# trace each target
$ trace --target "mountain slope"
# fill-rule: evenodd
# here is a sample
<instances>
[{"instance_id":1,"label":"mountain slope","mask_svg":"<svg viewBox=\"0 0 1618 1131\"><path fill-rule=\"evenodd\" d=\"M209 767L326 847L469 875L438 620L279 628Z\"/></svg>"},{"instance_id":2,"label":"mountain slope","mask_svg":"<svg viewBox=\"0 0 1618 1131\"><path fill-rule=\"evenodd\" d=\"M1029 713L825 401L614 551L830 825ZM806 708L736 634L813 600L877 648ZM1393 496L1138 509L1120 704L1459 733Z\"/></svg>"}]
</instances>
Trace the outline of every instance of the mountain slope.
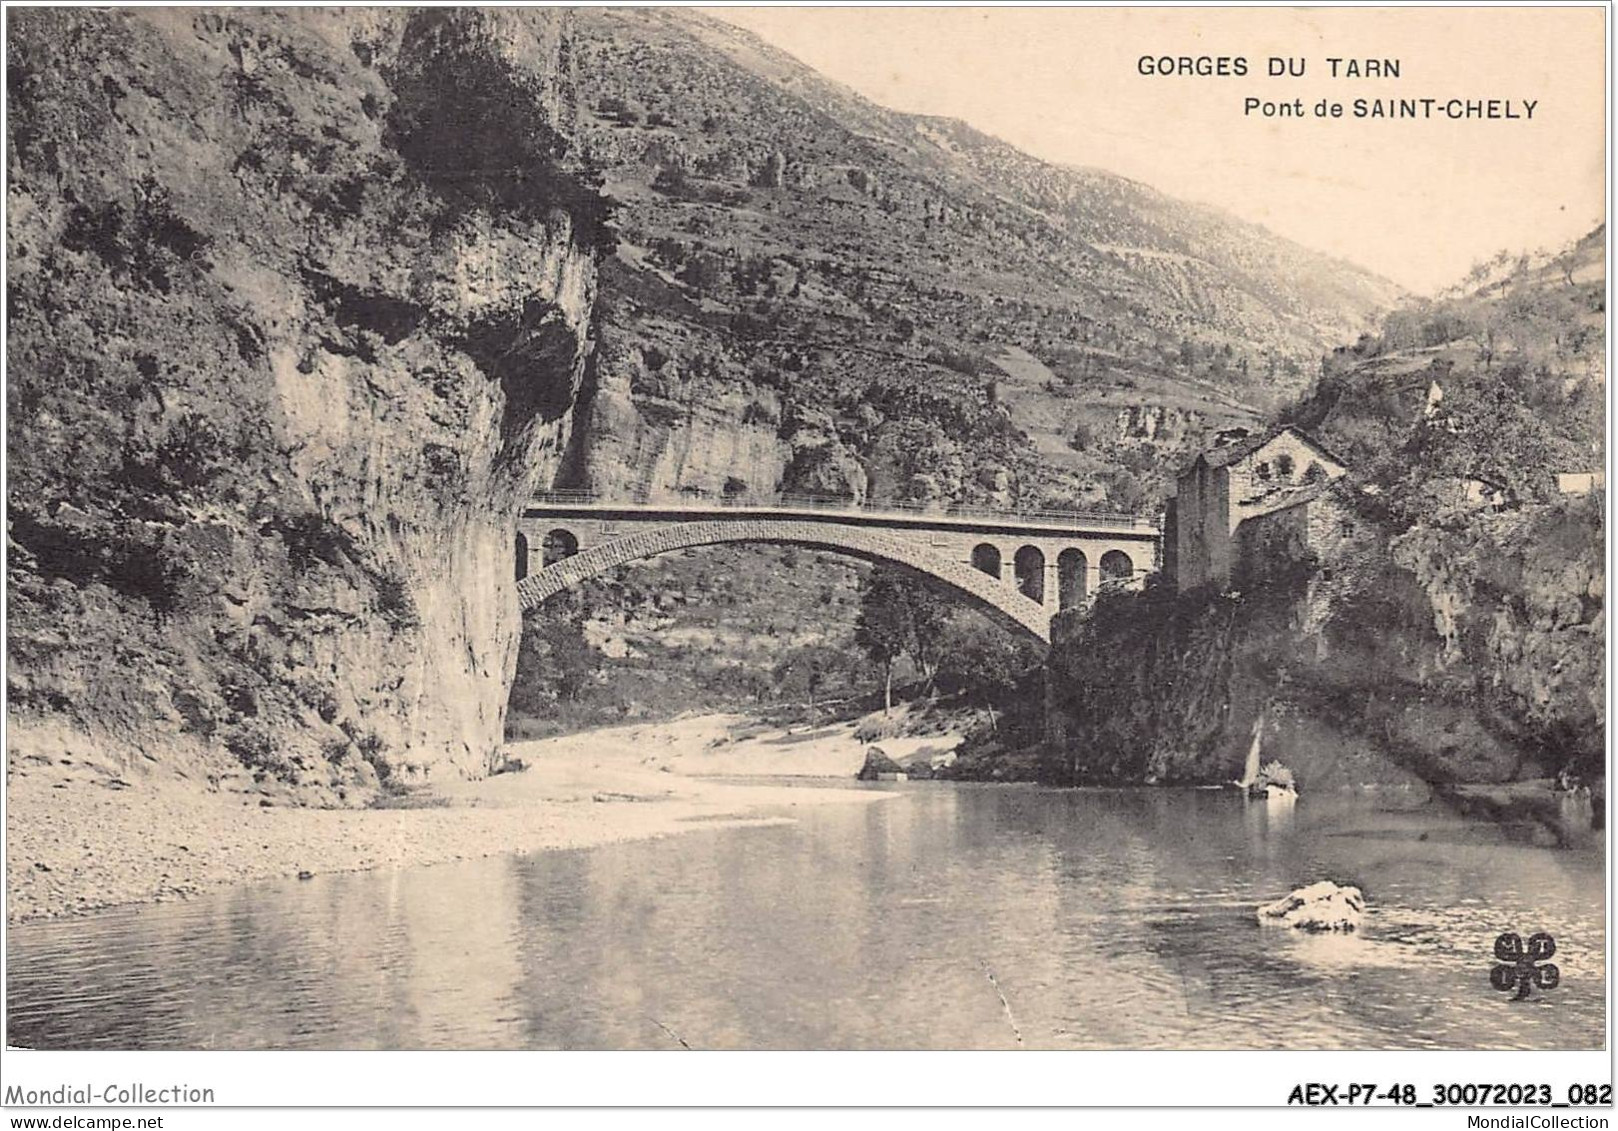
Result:
<instances>
[{"instance_id":1,"label":"mountain slope","mask_svg":"<svg viewBox=\"0 0 1618 1131\"><path fill-rule=\"evenodd\" d=\"M1362 469L1361 474L1391 498L1417 500L1435 478L1480 476L1524 498L1545 498L1556 492L1555 473L1587 472L1603 466L1605 430L1605 230L1602 226L1555 254L1498 258L1475 268L1467 281L1433 300L1409 304L1389 314L1380 331L1326 357L1317 386L1288 411L1290 420L1314 431Z\"/></svg>"},{"instance_id":2,"label":"mountain slope","mask_svg":"<svg viewBox=\"0 0 1618 1131\"><path fill-rule=\"evenodd\" d=\"M960 123L887 111L733 26L673 9L593 9L576 12L570 59L576 141L617 199L618 253L602 270L597 350L563 483L616 494L770 496L779 490L883 499L1152 508L1166 495L1172 473L1213 429L1258 423L1316 372L1319 355L1368 329L1399 294L1392 285L1231 218L1104 172L1053 167ZM772 553L750 549L665 557L646 567L680 603L656 612L654 633L628 579L590 590L579 613L593 638L609 635L654 658L587 656L593 680L567 710L581 716L722 702L769 677L774 660L707 628L714 618L734 626L780 620L814 630L823 642L848 652L855 573L809 554L780 570ZM532 617L529 658L580 635L566 611ZM654 635L681 639L681 680L654 684L661 658ZM545 726L546 694L514 697L516 727ZM714 570L735 577L740 608L703 583Z\"/></svg>"},{"instance_id":3,"label":"mountain slope","mask_svg":"<svg viewBox=\"0 0 1618 1131\"><path fill-rule=\"evenodd\" d=\"M1110 173L1049 166L961 123L883 110L745 32L688 11L662 9L581 9L571 58L579 144L619 201L620 251L603 275L603 325L588 429L567 473L571 483L621 491L771 494L780 489L887 498L1149 506L1164 495L1164 474L1208 428L1244 421L1301 389L1320 353L1357 335L1400 296L1391 284L1210 209L1181 203ZM1009 351L1027 351L1053 375L1006 405L995 384L1026 371L999 365ZM1047 459L1038 461L1023 432L1044 434Z\"/></svg>"}]
</instances>

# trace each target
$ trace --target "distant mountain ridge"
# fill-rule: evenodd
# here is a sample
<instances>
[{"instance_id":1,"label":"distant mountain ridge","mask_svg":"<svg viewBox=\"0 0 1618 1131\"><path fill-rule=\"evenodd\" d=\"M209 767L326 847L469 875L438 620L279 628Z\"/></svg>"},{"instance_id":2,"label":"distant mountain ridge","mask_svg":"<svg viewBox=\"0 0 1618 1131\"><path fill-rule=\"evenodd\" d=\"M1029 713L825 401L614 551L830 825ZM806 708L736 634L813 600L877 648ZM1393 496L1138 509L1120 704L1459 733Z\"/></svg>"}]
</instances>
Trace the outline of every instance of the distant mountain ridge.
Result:
<instances>
[{"instance_id":1,"label":"distant mountain ridge","mask_svg":"<svg viewBox=\"0 0 1618 1131\"><path fill-rule=\"evenodd\" d=\"M1289 269L1285 252L1312 266L1328 266L1332 283L1371 306L1393 306L1406 297L1400 287L1355 264L1300 245L1213 206L1178 200L1142 182L1100 168L1068 165L1042 160L959 119L891 110L872 102L845 85L829 79L748 31L704 17L693 17L693 34L742 63L750 57L769 67L769 77L839 122L864 124L872 141L919 139L923 143L910 151L924 161L933 150L941 172L958 171L963 161L985 191L999 193L1014 190L1007 200L1059 218L1102 251L1111 235L1079 207L1094 199L1133 203L1136 213L1150 213L1158 225L1140 225L1137 236L1169 243L1173 253L1196 259L1218 251L1210 265L1241 269L1245 281L1265 290L1280 282L1316 289L1311 306L1334 298L1305 273ZM1226 247L1207 241L1214 228L1226 228L1255 242ZM1339 343L1333 319L1322 327L1330 334L1322 346ZM1128 221L1128 212L1110 218Z\"/></svg>"},{"instance_id":2,"label":"distant mountain ridge","mask_svg":"<svg viewBox=\"0 0 1618 1131\"><path fill-rule=\"evenodd\" d=\"M685 9L578 9L568 66L579 110L572 132L619 202L620 253L606 272L594 396L566 475L575 483L670 493L764 493L784 489L919 500L1150 506L1167 486L1163 472L1209 429L1266 411L1301 391L1322 352L1355 338L1404 296L1394 284L1205 206L1185 204L1118 175L1049 165L961 122L885 110L747 32ZM1027 350L1055 375L1048 388L1025 389L1009 408L995 396L1004 350ZM1170 444L1129 434L1128 418L1163 409L1177 421Z\"/></svg>"}]
</instances>

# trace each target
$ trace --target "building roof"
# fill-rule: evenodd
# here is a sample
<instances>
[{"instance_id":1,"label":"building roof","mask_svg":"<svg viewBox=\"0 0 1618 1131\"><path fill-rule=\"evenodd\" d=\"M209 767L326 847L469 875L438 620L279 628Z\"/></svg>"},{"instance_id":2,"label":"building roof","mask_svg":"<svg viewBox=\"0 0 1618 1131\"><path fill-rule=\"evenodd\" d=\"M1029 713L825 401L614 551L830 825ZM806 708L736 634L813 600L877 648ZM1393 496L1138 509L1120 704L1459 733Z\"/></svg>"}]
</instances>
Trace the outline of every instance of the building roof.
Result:
<instances>
[{"instance_id":1,"label":"building roof","mask_svg":"<svg viewBox=\"0 0 1618 1131\"><path fill-rule=\"evenodd\" d=\"M1343 460L1334 454L1319 441L1295 426L1284 426L1260 435L1203 452L1197 457L1212 469L1230 465L1261 449L1282 434L1290 432L1323 456L1340 465L1346 466Z\"/></svg>"},{"instance_id":2,"label":"building roof","mask_svg":"<svg viewBox=\"0 0 1618 1131\"><path fill-rule=\"evenodd\" d=\"M1238 461L1258 450L1280 433L1271 432L1255 436L1203 452L1199 458L1205 461L1210 468L1222 467Z\"/></svg>"},{"instance_id":3,"label":"building roof","mask_svg":"<svg viewBox=\"0 0 1618 1131\"><path fill-rule=\"evenodd\" d=\"M1334 480L1320 482L1288 490L1273 508L1243 520L1249 521L1291 509L1297 506L1317 500L1328 495L1337 496L1339 481Z\"/></svg>"}]
</instances>

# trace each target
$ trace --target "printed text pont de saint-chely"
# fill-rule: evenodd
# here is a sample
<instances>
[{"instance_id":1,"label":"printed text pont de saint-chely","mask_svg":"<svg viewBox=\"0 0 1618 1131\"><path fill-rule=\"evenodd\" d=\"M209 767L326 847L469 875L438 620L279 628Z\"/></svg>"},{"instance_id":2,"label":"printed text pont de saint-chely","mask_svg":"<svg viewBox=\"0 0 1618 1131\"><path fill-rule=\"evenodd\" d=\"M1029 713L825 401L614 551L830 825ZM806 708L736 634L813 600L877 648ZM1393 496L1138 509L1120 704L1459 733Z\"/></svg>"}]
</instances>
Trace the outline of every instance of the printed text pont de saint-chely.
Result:
<instances>
[{"instance_id":1,"label":"printed text pont de saint-chely","mask_svg":"<svg viewBox=\"0 0 1618 1131\"><path fill-rule=\"evenodd\" d=\"M1532 122L1540 105L1539 99L1498 96L1495 92L1448 95L1425 91L1414 94L1390 93L1347 99L1315 96L1267 97L1248 92L1241 96L1240 109L1243 117L1266 120L1289 119L1340 119L1477 122ZM1314 77L1342 80L1401 80L1404 62L1396 57L1368 58L1267 56L1260 62L1243 55L1207 55L1143 54L1136 59L1135 68L1140 76L1162 79L1214 79L1259 77L1280 80L1302 80Z\"/></svg>"}]
</instances>

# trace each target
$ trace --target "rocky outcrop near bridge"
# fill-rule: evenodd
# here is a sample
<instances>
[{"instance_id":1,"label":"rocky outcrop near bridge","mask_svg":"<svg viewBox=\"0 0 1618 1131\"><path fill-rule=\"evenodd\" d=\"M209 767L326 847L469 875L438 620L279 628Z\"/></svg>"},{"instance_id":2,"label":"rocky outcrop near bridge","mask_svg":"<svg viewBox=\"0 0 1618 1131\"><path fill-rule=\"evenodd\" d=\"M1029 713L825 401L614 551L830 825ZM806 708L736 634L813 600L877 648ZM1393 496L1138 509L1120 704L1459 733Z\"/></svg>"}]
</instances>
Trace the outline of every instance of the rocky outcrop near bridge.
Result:
<instances>
[{"instance_id":1,"label":"rocky outcrop near bridge","mask_svg":"<svg viewBox=\"0 0 1618 1131\"><path fill-rule=\"evenodd\" d=\"M1546 778L1565 770L1588 782L1604 774L1602 507L1586 497L1515 512L1478 514L1447 528L1420 528L1398 535L1364 517L1356 538L1328 562L1300 562L1292 576L1242 591L1177 597L1168 586L1099 603L1093 616L1063 632L1051 652L1049 701L1024 703L1049 723L1041 776L1064 783L1228 783L1239 777L1258 719L1264 717L1262 758L1278 759L1296 772L1300 792L1364 785L1409 785L1425 796L1423 784L1502 783Z\"/></svg>"},{"instance_id":2,"label":"rocky outcrop near bridge","mask_svg":"<svg viewBox=\"0 0 1618 1131\"><path fill-rule=\"evenodd\" d=\"M1177 596L1166 586L1119 603L1105 603L1052 650L1050 700L1028 708L1050 717L1044 772L1055 780L1219 782L1235 778L1257 718L1266 717L1264 753L1296 769L1300 789L1389 782L1479 785L1538 782L1537 793L1449 790L1452 803L1542 824L1553 841L1568 839L1567 790L1549 791L1551 777L1599 785L1605 774L1605 496L1576 471L1602 466L1604 231L1600 229L1557 254L1507 263L1491 281L1488 263L1443 298L1391 314L1382 332L1326 359L1318 386L1287 413L1349 463L1342 541L1296 554L1274 543L1266 581L1219 594ZM1496 497L1469 497L1466 484L1483 480L1504 485Z\"/></svg>"},{"instance_id":3,"label":"rocky outcrop near bridge","mask_svg":"<svg viewBox=\"0 0 1618 1131\"><path fill-rule=\"evenodd\" d=\"M231 788L353 804L386 782L484 773L499 743L520 625L511 562L516 507L560 462L586 360L606 204L568 156L567 14L552 10L83 9L17 12L9 34L10 754L14 774L89 763L122 780L161 767Z\"/></svg>"}]
</instances>

